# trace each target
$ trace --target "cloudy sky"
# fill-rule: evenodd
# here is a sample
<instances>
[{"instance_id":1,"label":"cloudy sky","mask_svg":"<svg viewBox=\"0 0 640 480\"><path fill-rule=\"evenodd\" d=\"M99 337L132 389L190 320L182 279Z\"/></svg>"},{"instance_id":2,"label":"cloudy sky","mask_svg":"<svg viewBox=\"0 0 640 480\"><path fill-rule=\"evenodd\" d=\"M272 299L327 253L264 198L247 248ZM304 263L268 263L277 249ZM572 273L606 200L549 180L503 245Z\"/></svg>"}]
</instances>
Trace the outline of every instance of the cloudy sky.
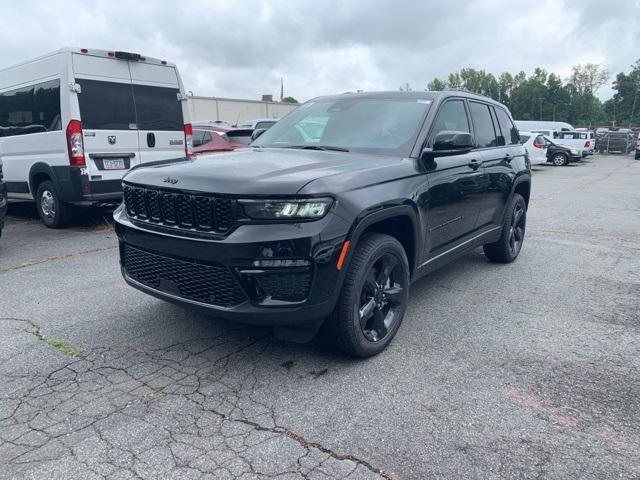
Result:
<instances>
[{"instance_id":1,"label":"cloudy sky","mask_svg":"<svg viewBox=\"0 0 640 480\"><path fill-rule=\"evenodd\" d=\"M540 1L492 0L470 1L448 0L380 1L368 0L260 0L103 1L33 1L12 2L1 0L0 68L66 46L132 51L176 62L180 70L187 90L199 95L257 99L262 94L279 95L281 76L284 80L285 93L303 101L316 95L356 90L394 90L407 83L414 89L423 89L434 76L444 77L450 72L468 66L498 74L506 70L531 72L537 65L566 77L572 64L591 62L603 64L612 74L629 69L629 65L640 58L640 0L546 0ZM604 99L611 95L610 87L603 87L598 95Z\"/></svg>"}]
</instances>

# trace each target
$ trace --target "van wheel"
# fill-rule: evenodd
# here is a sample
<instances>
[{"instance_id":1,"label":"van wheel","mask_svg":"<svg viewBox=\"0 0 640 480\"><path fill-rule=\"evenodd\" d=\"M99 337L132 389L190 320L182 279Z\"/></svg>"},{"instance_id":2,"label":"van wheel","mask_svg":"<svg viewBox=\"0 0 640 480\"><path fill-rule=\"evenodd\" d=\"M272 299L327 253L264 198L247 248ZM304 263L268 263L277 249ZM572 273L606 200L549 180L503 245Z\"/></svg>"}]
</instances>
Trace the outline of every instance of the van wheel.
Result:
<instances>
[{"instance_id":1,"label":"van wheel","mask_svg":"<svg viewBox=\"0 0 640 480\"><path fill-rule=\"evenodd\" d=\"M53 183L47 180L39 184L36 194L36 204L39 215L45 225L50 228L63 228L68 225L71 215L71 207L67 204L61 201L60 197Z\"/></svg>"},{"instance_id":2,"label":"van wheel","mask_svg":"<svg viewBox=\"0 0 640 480\"><path fill-rule=\"evenodd\" d=\"M552 158L552 163L556 166L565 166L569 163L568 161L568 157L564 154L560 153L556 153Z\"/></svg>"},{"instance_id":3,"label":"van wheel","mask_svg":"<svg viewBox=\"0 0 640 480\"><path fill-rule=\"evenodd\" d=\"M483 249L486 257L492 262L507 263L514 261L520 253L524 239L526 227L526 211L527 207L524 199L519 193L514 193L510 204L506 211L501 236L498 241L490 244L484 244Z\"/></svg>"},{"instance_id":4,"label":"van wheel","mask_svg":"<svg viewBox=\"0 0 640 480\"><path fill-rule=\"evenodd\" d=\"M401 324L406 310L409 296L409 267L407 257L403 247L395 238L384 234L372 233L364 236L359 242L350 261L339 299L328 325L330 334L339 348L350 355L357 357L370 357L383 351L392 340Z\"/></svg>"}]
</instances>

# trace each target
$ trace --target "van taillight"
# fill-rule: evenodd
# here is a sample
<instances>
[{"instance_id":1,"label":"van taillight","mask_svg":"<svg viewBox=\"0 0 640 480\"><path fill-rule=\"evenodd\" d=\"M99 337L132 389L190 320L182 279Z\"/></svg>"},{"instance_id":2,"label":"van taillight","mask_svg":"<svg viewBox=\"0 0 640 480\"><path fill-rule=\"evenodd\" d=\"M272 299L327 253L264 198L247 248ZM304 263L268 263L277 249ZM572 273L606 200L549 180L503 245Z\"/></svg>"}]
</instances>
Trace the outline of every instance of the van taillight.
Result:
<instances>
[{"instance_id":1,"label":"van taillight","mask_svg":"<svg viewBox=\"0 0 640 480\"><path fill-rule=\"evenodd\" d=\"M81 122L77 120L71 120L68 125L66 130L66 134L68 146L69 160L71 166L84 166L86 165L85 161Z\"/></svg>"},{"instance_id":2,"label":"van taillight","mask_svg":"<svg viewBox=\"0 0 640 480\"><path fill-rule=\"evenodd\" d=\"M586 141L584 145L584 148L589 148L590 144L590 141Z\"/></svg>"},{"instance_id":3,"label":"van taillight","mask_svg":"<svg viewBox=\"0 0 640 480\"><path fill-rule=\"evenodd\" d=\"M193 151L192 130L192 125L190 124L184 124L185 149L185 154L188 158L189 157L193 155Z\"/></svg>"}]
</instances>

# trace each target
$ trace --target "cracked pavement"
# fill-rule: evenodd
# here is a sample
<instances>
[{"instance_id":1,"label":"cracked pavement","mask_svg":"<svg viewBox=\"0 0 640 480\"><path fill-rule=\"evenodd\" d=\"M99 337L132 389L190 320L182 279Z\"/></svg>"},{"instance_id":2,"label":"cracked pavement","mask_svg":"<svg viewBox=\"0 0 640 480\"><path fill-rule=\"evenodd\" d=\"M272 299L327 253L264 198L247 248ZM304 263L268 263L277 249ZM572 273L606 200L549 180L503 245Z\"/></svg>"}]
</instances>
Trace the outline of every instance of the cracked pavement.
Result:
<instances>
[{"instance_id":1,"label":"cracked pavement","mask_svg":"<svg viewBox=\"0 0 640 480\"><path fill-rule=\"evenodd\" d=\"M640 479L640 163L624 156L596 156L579 165L562 168L536 166L525 246L516 264L490 265L478 250L413 285L406 319L388 351L365 361L348 359L318 341L302 346L273 339L269 329L220 321L157 300L126 286L120 277L115 236L99 211L83 215L71 229L56 231L41 226L30 204L12 204L7 227L0 241L0 478L59 479L256 479L607 478Z\"/></svg>"}]
</instances>

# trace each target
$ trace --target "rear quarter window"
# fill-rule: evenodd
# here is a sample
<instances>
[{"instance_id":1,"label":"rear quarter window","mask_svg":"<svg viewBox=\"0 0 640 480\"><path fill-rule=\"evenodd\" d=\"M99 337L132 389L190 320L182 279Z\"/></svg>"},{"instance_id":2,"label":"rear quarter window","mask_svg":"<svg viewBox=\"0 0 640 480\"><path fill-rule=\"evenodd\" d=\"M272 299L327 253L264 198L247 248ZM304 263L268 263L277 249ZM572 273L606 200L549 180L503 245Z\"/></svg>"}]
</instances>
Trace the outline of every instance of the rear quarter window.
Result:
<instances>
[{"instance_id":1,"label":"rear quarter window","mask_svg":"<svg viewBox=\"0 0 640 480\"><path fill-rule=\"evenodd\" d=\"M60 81L57 79L10 91L0 93L0 137L52 131L61 129L60 109Z\"/></svg>"}]
</instances>

